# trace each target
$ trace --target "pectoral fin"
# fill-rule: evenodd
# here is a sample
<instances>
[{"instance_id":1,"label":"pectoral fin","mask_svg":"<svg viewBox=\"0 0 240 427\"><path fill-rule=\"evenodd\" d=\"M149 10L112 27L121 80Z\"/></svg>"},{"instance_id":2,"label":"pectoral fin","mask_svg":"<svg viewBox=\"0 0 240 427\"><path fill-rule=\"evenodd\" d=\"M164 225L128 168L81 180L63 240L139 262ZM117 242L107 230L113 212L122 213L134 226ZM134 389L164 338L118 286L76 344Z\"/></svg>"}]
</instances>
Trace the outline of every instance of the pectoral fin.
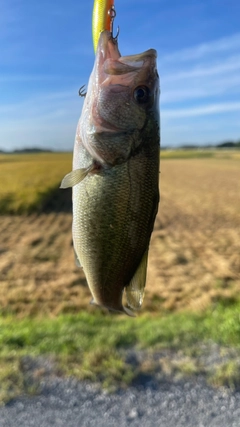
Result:
<instances>
[{"instance_id":1,"label":"pectoral fin","mask_svg":"<svg viewBox=\"0 0 240 427\"><path fill-rule=\"evenodd\" d=\"M60 187L62 189L68 188L73 186L79 183L86 177L88 173L92 171L95 167L94 165L91 165L87 168L77 169L72 171L65 176L62 181Z\"/></svg>"},{"instance_id":2,"label":"pectoral fin","mask_svg":"<svg viewBox=\"0 0 240 427\"><path fill-rule=\"evenodd\" d=\"M145 284L146 282L147 265L148 257L148 248L147 248L137 269L131 281L127 287L125 289L126 294L127 302L130 307L135 310L140 309L143 301Z\"/></svg>"}]
</instances>

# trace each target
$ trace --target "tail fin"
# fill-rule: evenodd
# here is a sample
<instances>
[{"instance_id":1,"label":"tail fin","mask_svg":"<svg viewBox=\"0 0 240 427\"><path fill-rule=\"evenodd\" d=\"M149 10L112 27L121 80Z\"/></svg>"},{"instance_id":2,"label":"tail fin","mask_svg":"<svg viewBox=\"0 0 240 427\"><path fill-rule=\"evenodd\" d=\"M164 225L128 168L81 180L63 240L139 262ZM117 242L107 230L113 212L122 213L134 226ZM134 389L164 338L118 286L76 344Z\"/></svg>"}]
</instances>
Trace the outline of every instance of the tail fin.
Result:
<instances>
[{"instance_id":1,"label":"tail fin","mask_svg":"<svg viewBox=\"0 0 240 427\"><path fill-rule=\"evenodd\" d=\"M110 307L102 305L100 305L94 301L94 299L93 298L90 302L91 305L95 305L101 308L104 308L111 312L120 313L124 313L131 317L136 317L136 316L133 311L128 308L127 308L123 306L118 309L117 309Z\"/></svg>"},{"instance_id":2,"label":"tail fin","mask_svg":"<svg viewBox=\"0 0 240 427\"><path fill-rule=\"evenodd\" d=\"M128 316L132 317L136 317L136 315L133 311L128 308L123 306L123 312L127 314Z\"/></svg>"}]
</instances>

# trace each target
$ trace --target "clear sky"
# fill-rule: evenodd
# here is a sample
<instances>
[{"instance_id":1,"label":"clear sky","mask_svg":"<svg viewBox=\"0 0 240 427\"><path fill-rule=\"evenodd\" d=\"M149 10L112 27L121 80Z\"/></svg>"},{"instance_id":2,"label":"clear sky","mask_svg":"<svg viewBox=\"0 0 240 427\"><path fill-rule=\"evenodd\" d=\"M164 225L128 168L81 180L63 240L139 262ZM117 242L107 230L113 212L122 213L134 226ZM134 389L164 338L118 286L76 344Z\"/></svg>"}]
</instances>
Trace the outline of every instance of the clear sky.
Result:
<instances>
[{"instance_id":1,"label":"clear sky","mask_svg":"<svg viewBox=\"0 0 240 427\"><path fill-rule=\"evenodd\" d=\"M123 55L139 53L149 48L155 48L158 52L158 66L161 82L161 138L163 146L175 146L185 143L194 143L203 144L240 139L240 0L115 0L117 15L114 26L120 25L119 48ZM77 122L81 112L82 101L78 96L78 88L87 82L94 62L94 55L91 34L91 23L93 0L0 0L0 149L8 150L25 147L46 147L58 150L72 150Z\"/></svg>"}]
</instances>

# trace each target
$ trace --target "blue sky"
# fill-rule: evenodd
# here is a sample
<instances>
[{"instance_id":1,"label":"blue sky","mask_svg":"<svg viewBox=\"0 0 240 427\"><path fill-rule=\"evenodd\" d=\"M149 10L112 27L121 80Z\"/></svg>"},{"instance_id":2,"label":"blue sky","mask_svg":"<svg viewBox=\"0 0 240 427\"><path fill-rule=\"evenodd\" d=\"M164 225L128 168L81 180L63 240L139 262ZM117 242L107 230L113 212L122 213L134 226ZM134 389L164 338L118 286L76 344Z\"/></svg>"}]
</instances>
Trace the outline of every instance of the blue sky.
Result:
<instances>
[{"instance_id":1,"label":"blue sky","mask_svg":"<svg viewBox=\"0 0 240 427\"><path fill-rule=\"evenodd\" d=\"M115 0L117 15L114 26L120 25L119 48L123 55L139 53L149 48L155 48L158 52L158 66L161 82L161 138L163 146L175 146L185 143L196 143L200 144L213 143L230 139L240 140L240 0L181 0ZM94 55L91 34L91 20L93 0L60 0L56 1L14 0L0 0L0 149L10 150L22 147L47 147L58 150L72 150L77 122L81 112L82 101L78 96L78 88L87 82L94 62Z\"/></svg>"}]
</instances>

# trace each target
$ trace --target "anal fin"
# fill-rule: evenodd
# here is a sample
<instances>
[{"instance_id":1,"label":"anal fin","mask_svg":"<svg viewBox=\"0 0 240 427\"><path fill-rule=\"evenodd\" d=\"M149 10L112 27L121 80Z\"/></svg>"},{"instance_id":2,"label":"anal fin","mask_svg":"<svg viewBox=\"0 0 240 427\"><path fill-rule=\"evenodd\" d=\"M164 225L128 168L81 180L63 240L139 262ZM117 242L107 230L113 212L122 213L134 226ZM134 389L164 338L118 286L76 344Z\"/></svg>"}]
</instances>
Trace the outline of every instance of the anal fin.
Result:
<instances>
[{"instance_id":1,"label":"anal fin","mask_svg":"<svg viewBox=\"0 0 240 427\"><path fill-rule=\"evenodd\" d=\"M129 284L125 289L127 301L128 304L132 309L137 310L141 308L143 301L145 284L146 282L147 267L148 255L148 248L147 248L135 273L132 279Z\"/></svg>"}]
</instances>

